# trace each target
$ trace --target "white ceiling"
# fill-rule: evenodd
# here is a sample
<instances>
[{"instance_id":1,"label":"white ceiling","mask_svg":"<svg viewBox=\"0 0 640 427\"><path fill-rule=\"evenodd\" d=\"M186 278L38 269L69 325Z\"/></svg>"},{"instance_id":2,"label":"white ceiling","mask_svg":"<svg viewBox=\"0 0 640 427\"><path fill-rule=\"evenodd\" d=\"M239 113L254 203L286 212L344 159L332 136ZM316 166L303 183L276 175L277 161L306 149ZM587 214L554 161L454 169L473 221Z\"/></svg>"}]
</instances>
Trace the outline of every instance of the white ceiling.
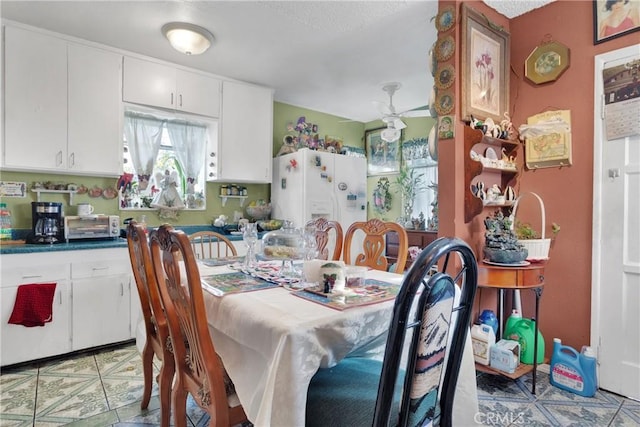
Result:
<instances>
[{"instance_id":1,"label":"white ceiling","mask_svg":"<svg viewBox=\"0 0 640 427\"><path fill-rule=\"evenodd\" d=\"M428 71L427 55L437 36L432 20L437 13L437 1L221 1L13 1L1 0L0 15L4 18L176 63L220 75L275 88L276 101L365 122L379 118L379 113L372 101L388 101L381 88L384 82L397 81L403 85L394 97L394 105L401 110L423 107L427 104L433 80ZM186 56L174 51L160 32L161 25L173 21L186 21L205 27L214 34L215 42L210 50L200 56ZM516 16L550 1L546 0L497 1L485 0L490 6L509 17Z\"/></svg>"}]
</instances>

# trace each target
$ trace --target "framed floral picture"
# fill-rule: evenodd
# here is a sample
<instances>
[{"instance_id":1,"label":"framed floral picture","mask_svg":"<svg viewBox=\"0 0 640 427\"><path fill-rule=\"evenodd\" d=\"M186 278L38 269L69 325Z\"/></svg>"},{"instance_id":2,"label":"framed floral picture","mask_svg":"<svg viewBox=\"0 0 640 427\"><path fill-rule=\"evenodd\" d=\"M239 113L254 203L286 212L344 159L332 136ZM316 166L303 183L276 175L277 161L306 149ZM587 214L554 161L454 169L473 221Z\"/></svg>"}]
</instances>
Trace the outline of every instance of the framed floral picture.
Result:
<instances>
[{"instance_id":1,"label":"framed floral picture","mask_svg":"<svg viewBox=\"0 0 640 427\"><path fill-rule=\"evenodd\" d=\"M509 61L510 35L500 27L492 23L483 15L464 4L462 10L462 70L461 75L462 97L461 112L464 120L470 120L472 115L476 118L483 120L490 117L497 122L501 121L504 113L508 111L509 99Z\"/></svg>"},{"instance_id":2,"label":"framed floral picture","mask_svg":"<svg viewBox=\"0 0 640 427\"><path fill-rule=\"evenodd\" d=\"M640 0L595 0L593 3L593 11L594 45L640 30Z\"/></svg>"},{"instance_id":3,"label":"framed floral picture","mask_svg":"<svg viewBox=\"0 0 640 427\"><path fill-rule=\"evenodd\" d=\"M390 142L384 141L381 137L381 131L387 128L385 127L365 131L365 143L367 162L367 172L368 176L377 175L398 173L400 169L400 139L396 141Z\"/></svg>"}]
</instances>

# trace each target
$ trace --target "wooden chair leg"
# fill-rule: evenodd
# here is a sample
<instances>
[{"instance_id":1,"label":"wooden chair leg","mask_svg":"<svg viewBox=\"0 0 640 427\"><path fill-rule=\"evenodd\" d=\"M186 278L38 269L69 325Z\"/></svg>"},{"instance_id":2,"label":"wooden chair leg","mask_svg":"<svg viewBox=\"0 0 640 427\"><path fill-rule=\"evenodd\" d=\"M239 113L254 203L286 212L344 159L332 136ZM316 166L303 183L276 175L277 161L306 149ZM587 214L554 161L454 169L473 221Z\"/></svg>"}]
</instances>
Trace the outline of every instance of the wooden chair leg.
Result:
<instances>
[{"instance_id":1,"label":"wooden chair leg","mask_svg":"<svg viewBox=\"0 0 640 427\"><path fill-rule=\"evenodd\" d=\"M173 395L173 411L174 423L175 427L186 427L187 423L186 405L187 393L182 386L179 380L174 384Z\"/></svg>"},{"instance_id":2,"label":"wooden chair leg","mask_svg":"<svg viewBox=\"0 0 640 427\"><path fill-rule=\"evenodd\" d=\"M174 368L173 363L163 363L159 378L159 387L161 414L161 427L169 427L170 423L171 409L171 397L172 383L174 375Z\"/></svg>"},{"instance_id":3,"label":"wooden chair leg","mask_svg":"<svg viewBox=\"0 0 640 427\"><path fill-rule=\"evenodd\" d=\"M141 409L147 409L149 404L152 390L153 382L153 364L154 352L152 347L147 343L144 348L142 356L144 386L141 404Z\"/></svg>"}]
</instances>

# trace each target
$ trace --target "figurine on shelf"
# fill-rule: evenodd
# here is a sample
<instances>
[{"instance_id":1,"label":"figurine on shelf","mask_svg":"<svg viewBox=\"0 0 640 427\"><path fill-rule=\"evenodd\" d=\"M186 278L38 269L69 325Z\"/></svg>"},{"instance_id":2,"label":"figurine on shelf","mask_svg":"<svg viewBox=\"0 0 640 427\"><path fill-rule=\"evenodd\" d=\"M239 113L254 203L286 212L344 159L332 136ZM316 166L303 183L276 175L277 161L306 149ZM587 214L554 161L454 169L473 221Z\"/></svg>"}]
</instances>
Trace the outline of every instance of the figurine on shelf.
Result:
<instances>
[{"instance_id":1,"label":"figurine on shelf","mask_svg":"<svg viewBox=\"0 0 640 427\"><path fill-rule=\"evenodd\" d=\"M297 151L296 146L296 139L294 136L290 135L285 135L283 139L283 144L275 157L280 156L287 154L293 153Z\"/></svg>"}]
</instances>

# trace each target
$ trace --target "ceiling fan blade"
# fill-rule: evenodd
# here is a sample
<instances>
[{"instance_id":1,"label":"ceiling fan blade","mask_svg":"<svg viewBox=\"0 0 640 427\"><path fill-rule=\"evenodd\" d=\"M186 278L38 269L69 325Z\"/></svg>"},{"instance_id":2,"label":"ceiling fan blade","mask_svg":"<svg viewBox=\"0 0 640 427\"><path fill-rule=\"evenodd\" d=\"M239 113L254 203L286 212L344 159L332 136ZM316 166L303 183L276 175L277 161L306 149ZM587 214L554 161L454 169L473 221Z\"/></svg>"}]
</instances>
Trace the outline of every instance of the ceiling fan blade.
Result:
<instances>
[{"instance_id":1,"label":"ceiling fan blade","mask_svg":"<svg viewBox=\"0 0 640 427\"><path fill-rule=\"evenodd\" d=\"M393 127L396 129L401 130L405 128L406 128L406 124L401 120L398 118L397 118L393 120Z\"/></svg>"},{"instance_id":2,"label":"ceiling fan blade","mask_svg":"<svg viewBox=\"0 0 640 427\"><path fill-rule=\"evenodd\" d=\"M393 112L386 103L381 102L377 101L372 101L372 102L377 109L381 115L385 116L394 114L393 113Z\"/></svg>"},{"instance_id":3,"label":"ceiling fan blade","mask_svg":"<svg viewBox=\"0 0 640 427\"><path fill-rule=\"evenodd\" d=\"M419 117L432 117L432 115L430 111L425 109L426 110L412 110L406 111L402 113L401 114L402 117L412 118Z\"/></svg>"}]
</instances>

